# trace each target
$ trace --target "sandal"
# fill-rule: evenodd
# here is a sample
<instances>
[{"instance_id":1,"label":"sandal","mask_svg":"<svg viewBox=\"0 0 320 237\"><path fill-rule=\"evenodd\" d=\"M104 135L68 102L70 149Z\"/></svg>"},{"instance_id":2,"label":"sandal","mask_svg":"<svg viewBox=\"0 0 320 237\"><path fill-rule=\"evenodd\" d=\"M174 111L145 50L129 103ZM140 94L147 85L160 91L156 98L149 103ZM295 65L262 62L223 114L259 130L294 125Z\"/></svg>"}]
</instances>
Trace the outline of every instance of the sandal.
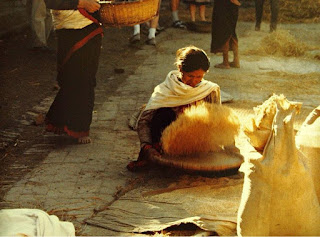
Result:
<instances>
[{"instance_id":1,"label":"sandal","mask_svg":"<svg viewBox=\"0 0 320 237\"><path fill-rule=\"evenodd\" d=\"M176 28L185 29L186 29L186 25L180 20L173 22L172 27Z\"/></svg>"}]
</instances>

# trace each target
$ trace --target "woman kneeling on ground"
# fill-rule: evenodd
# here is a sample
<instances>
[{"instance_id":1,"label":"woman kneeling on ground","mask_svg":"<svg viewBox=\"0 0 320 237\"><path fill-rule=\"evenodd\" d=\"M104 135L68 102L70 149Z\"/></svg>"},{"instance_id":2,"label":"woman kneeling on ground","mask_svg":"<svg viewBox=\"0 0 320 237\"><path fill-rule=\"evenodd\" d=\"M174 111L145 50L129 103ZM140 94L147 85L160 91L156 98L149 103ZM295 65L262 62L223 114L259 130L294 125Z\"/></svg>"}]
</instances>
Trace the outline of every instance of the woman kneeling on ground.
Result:
<instances>
[{"instance_id":1,"label":"woman kneeling on ground","mask_svg":"<svg viewBox=\"0 0 320 237\"><path fill-rule=\"evenodd\" d=\"M137 160L130 162L127 166L128 170L133 171L139 171L147 168L149 164L149 157L154 156L161 156L162 151L160 142L162 133L165 128L171 124L184 109L198 102L203 101L214 103L221 104L220 87L216 84L203 79L210 66L210 61L206 53L201 49L194 46L189 46L177 50L175 64L178 70L174 70L169 72L164 82L155 87L154 91L139 120L137 129L140 141L140 152Z\"/></svg>"}]
</instances>

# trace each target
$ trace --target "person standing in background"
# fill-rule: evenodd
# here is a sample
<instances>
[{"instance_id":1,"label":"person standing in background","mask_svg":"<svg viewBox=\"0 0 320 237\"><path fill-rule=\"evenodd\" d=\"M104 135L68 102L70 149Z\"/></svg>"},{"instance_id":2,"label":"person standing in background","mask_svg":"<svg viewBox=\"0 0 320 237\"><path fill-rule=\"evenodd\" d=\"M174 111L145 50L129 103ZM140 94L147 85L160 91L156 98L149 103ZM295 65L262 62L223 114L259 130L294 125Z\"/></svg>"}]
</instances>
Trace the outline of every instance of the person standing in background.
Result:
<instances>
[{"instance_id":1,"label":"person standing in background","mask_svg":"<svg viewBox=\"0 0 320 237\"><path fill-rule=\"evenodd\" d=\"M271 19L270 20L270 32L272 32L276 30L277 29L277 25L279 8L279 0L270 0ZM256 20L255 29L256 31L260 31L260 28L263 14L263 10L264 0L255 0L255 14Z\"/></svg>"},{"instance_id":2,"label":"person standing in background","mask_svg":"<svg viewBox=\"0 0 320 237\"><path fill-rule=\"evenodd\" d=\"M179 19L178 10L180 4L180 0L170 0L170 7L172 15L172 21L173 19L172 27L176 28L185 29L186 29L186 25Z\"/></svg>"},{"instance_id":3,"label":"person standing in background","mask_svg":"<svg viewBox=\"0 0 320 237\"><path fill-rule=\"evenodd\" d=\"M159 17L159 15L149 21L148 38L147 36L146 44L149 45L156 46L156 38L155 40L158 25ZM140 34L140 24L136 24L138 25L134 25L133 30L133 34L129 40L130 45L131 44L135 44L139 42L140 42L141 37Z\"/></svg>"},{"instance_id":4,"label":"person standing in background","mask_svg":"<svg viewBox=\"0 0 320 237\"><path fill-rule=\"evenodd\" d=\"M227 69L231 67L239 68L240 66L238 50L238 39L236 33L236 27L238 18L238 14L240 3L238 0L214 0L214 3L212 17L211 45L211 53L217 53L222 52L223 56L223 62L215 65L216 68ZM229 63L229 59L228 55L229 51L233 51L233 61Z\"/></svg>"},{"instance_id":5,"label":"person standing in background","mask_svg":"<svg viewBox=\"0 0 320 237\"><path fill-rule=\"evenodd\" d=\"M200 20L202 21L206 21L206 5L210 4L211 2L211 0L184 0L185 3L189 4L189 12L190 10L191 21L194 22L196 21L196 9L198 5L199 7L199 12Z\"/></svg>"},{"instance_id":6,"label":"person standing in background","mask_svg":"<svg viewBox=\"0 0 320 237\"><path fill-rule=\"evenodd\" d=\"M33 34L32 47L33 50L47 51L48 49L47 41L49 37L52 30L52 19L50 11L46 6L44 0L32 0L31 3L31 26Z\"/></svg>"}]
</instances>

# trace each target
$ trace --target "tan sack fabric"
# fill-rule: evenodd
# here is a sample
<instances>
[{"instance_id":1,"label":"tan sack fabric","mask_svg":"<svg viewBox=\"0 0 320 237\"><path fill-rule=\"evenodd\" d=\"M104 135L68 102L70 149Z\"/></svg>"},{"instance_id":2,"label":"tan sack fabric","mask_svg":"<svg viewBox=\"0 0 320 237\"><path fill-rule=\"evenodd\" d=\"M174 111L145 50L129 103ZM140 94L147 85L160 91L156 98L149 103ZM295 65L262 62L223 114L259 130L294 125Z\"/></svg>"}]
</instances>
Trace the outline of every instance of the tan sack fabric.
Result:
<instances>
[{"instance_id":1,"label":"tan sack fabric","mask_svg":"<svg viewBox=\"0 0 320 237\"><path fill-rule=\"evenodd\" d=\"M320 207L318 202L310 172L301 160L302 153L296 149L293 125L296 112L299 106L293 103L288 104L280 98L276 100L276 111L270 136L266 145L261 159L251 160L243 164L240 169L245 173L244 184L241 200L238 212L237 229L238 236L285 236L292 235L296 236L313 235L320 235Z\"/></svg>"},{"instance_id":2,"label":"tan sack fabric","mask_svg":"<svg viewBox=\"0 0 320 237\"><path fill-rule=\"evenodd\" d=\"M319 202L320 202L320 106L316 107L306 119L302 125L296 137L297 146L301 152L305 155L303 160L310 170Z\"/></svg>"},{"instance_id":3,"label":"tan sack fabric","mask_svg":"<svg viewBox=\"0 0 320 237\"><path fill-rule=\"evenodd\" d=\"M258 106L253 108L254 114L246 123L244 129L245 134L249 137L252 145L254 147L259 151L263 150L266 144L269 137L272 126L273 119L275 115L276 111L276 101L279 100L286 101L284 95L278 95L274 94L267 100L262 104Z\"/></svg>"}]
</instances>

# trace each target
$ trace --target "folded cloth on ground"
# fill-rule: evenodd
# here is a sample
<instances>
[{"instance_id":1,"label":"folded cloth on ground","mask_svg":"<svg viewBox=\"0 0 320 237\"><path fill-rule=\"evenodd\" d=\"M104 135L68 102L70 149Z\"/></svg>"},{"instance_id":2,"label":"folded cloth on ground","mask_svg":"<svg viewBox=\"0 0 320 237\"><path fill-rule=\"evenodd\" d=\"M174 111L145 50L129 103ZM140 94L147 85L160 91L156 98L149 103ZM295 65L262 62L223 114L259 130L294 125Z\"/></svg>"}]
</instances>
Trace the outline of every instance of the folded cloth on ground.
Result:
<instances>
[{"instance_id":1,"label":"folded cloth on ground","mask_svg":"<svg viewBox=\"0 0 320 237\"><path fill-rule=\"evenodd\" d=\"M58 236L75 236L75 229L73 223L69 222L60 221L57 216L53 215L49 215L45 212L41 210L37 209L2 209L0 212L0 236Z\"/></svg>"}]
</instances>

